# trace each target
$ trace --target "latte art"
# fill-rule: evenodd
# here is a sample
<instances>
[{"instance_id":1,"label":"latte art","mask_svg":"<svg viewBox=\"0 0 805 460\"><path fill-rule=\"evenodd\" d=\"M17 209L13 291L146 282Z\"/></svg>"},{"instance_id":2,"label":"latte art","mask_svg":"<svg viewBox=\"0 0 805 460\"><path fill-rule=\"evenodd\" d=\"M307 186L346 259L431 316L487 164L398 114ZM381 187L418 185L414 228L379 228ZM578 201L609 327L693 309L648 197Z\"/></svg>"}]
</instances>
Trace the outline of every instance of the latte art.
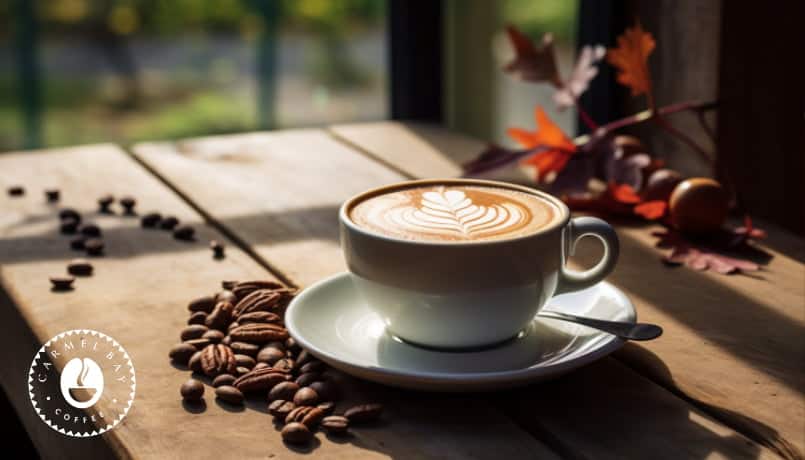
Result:
<instances>
[{"instance_id":1,"label":"latte art","mask_svg":"<svg viewBox=\"0 0 805 460\"><path fill-rule=\"evenodd\" d=\"M484 240L513 237L529 233L550 223L555 213L548 203L535 196L514 190L477 186L430 186L418 188L404 189L372 197L355 205L350 212L350 218L359 225L392 236L415 240L463 241L472 240Z\"/></svg>"}]
</instances>

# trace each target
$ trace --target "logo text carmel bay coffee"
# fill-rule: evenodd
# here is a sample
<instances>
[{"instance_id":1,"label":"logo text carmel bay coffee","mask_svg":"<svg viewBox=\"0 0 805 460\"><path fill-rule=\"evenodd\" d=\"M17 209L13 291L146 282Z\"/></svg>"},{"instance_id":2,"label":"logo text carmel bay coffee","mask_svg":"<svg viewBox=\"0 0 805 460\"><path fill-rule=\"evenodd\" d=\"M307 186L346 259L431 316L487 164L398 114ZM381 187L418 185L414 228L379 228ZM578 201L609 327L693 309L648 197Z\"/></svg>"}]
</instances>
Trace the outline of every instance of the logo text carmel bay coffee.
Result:
<instances>
[{"instance_id":1,"label":"logo text carmel bay coffee","mask_svg":"<svg viewBox=\"0 0 805 460\"><path fill-rule=\"evenodd\" d=\"M93 330L70 330L57 335L44 344L34 357L28 375L28 389L32 405L41 419L53 429L63 434L78 437L95 436L115 427L127 414L134 400L136 382L134 369L130 357L120 344L110 337Z\"/></svg>"}]
</instances>

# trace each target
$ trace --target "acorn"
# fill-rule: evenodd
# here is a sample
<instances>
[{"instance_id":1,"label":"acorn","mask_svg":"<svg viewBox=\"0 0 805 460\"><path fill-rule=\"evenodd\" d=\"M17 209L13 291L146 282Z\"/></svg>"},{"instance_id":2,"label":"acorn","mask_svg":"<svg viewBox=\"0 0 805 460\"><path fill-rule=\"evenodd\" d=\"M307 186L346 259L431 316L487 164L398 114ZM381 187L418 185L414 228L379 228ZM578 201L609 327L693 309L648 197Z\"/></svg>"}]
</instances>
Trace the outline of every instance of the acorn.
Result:
<instances>
[{"instance_id":1,"label":"acorn","mask_svg":"<svg viewBox=\"0 0 805 460\"><path fill-rule=\"evenodd\" d=\"M681 174L671 169L663 168L655 171L649 176L643 189L642 193L644 201L667 200L670 196L674 189L682 180Z\"/></svg>"},{"instance_id":2,"label":"acorn","mask_svg":"<svg viewBox=\"0 0 805 460\"><path fill-rule=\"evenodd\" d=\"M676 186L671 194L669 202L671 221L678 230L690 233L704 233L716 231L721 228L727 217L728 211L728 196L722 185L713 179L700 177L684 180Z\"/></svg>"}]
</instances>

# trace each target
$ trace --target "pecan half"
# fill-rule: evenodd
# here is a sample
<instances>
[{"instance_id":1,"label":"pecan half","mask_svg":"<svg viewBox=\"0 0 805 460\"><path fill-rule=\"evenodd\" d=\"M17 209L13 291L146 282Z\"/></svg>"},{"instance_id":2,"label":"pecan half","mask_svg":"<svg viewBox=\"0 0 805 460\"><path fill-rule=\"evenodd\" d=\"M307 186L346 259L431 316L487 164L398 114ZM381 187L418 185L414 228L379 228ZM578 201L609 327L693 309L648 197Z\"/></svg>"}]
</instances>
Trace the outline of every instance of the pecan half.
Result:
<instances>
[{"instance_id":1,"label":"pecan half","mask_svg":"<svg viewBox=\"0 0 805 460\"><path fill-rule=\"evenodd\" d=\"M252 323L239 326L231 331L229 335L236 341L251 343L258 343L260 344L275 341L285 340L289 336L287 331L284 327L274 324L256 323Z\"/></svg>"},{"instance_id":2,"label":"pecan half","mask_svg":"<svg viewBox=\"0 0 805 460\"><path fill-rule=\"evenodd\" d=\"M221 344L209 345L201 351L201 368L207 376L214 377L220 374L225 373L232 374L236 372L237 363L233 352L228 346Z\"/></svg>"},{"instance_id":3,"label":"pecan half","mask_svg":"<svg viewBox=\"0 0 805 460\"><path fill-rule=\"evenodd\" d=\"M247 313L238 316L238 324L261 323L280 323L282 320L280 316L274 313L269 312L265 311L255 311Z\"/></svg>"},{"instance_id":4,"label":"pecan half","mask_svg":"<svg viewBox=\"0 0 805 460\"><path fill-rule=\"evenodd\" d=\"M251 392L256 391L269 390L279 383L285 381L289 378L289 374L268 367L253 370L237 378L233 384L237 388L243 392Z\"/></svg>"},{"instance_id":5,"label":"pecan half","mask_svg":"<svg viewBox=\"0 0 805 460\"><path fill-rule=\"evenodd\" d=\"M253 292L259 289L267 289L271 290L285 287L280 282L265 280L257 280L255 281L245 281L236 283L231 289L236 296L241 300Z\"/></svg>"},{"instance_id":6,"label":"pecan half","mask_svg":"<svg viewBox=\"0 0 805 460\"><path fill-rule=\"evenodd\" d=\"M278 303L282 296L281 294L267 289L260 289L252 292L237 303L234 310L234 314L235 318L239 318L242 315L253 312L262 311L271 311Z\"/></svg>"}]
</instances>

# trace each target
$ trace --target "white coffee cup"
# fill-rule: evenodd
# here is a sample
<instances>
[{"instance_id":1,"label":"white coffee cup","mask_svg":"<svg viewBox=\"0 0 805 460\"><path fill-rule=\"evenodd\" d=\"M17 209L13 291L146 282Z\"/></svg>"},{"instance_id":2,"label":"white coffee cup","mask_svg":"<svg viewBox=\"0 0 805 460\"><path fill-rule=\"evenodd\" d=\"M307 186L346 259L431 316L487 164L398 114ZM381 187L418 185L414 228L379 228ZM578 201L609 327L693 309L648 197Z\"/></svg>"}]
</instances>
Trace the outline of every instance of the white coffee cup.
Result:
<instances>
[{"instance_id":1,"label":"white coffee cup","mask_svg":"<svg viewBox=\"0 0 805 460\"><path fill-rule=\"evenodd\" d=\"M342 249L355 285L368 304L385 322L387 331L405 341L428 347L459 349L488 346L511 339L523 330L552 296L586 288L599 282L612 271L618 258L619 242L614 229L603 220L592 217L571 217L566 205L551 195L528 188L500 182L465 179L436 179L399 183L367 191L348 200L342 205L339 215ZM550 205L557 214L552 222L530 234L511 238L461 242L417 241L385 235L360 226L350 219L349 213L353 206L369 197L404 188L427 186L488 186L524 192ZM565 268L566 260L578 240L586 236L596 236L604 245L604 255L594 267L581 272Z\"/></svg>"}]
</instances>

